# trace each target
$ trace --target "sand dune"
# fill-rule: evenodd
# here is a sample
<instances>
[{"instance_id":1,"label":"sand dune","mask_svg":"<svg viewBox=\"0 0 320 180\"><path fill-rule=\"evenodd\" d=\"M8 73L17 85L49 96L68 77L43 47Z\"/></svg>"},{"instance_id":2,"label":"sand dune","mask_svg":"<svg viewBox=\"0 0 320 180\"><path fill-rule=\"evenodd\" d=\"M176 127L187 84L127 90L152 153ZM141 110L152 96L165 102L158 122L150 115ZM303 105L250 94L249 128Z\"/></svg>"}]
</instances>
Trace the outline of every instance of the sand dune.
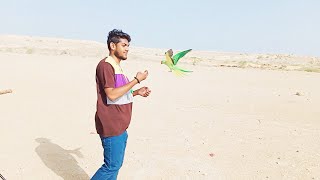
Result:
<instances>
[{"instance_id":1,"label":"sand dune","mask_svg":"<svg viewBox=\"0 0 320 180\"><path fill-rule=\"evenodd\" d=\"M190 64L199 66L228 67L251 68L285 70L289 71L291 70L313 72L320 72L320 57L299 56L290 54L258 54L236 53L221 52L199 51L194 50L191 54L187 55L182 63ZM73 56L90 57L102 57L107 53L105 44L93 41L73 40L52 38L34 37L26 36L2 35L0 38L0 52L7 53L32 54ZM166 49L157 49L133 47L130 51L131 58L137 57L141 60L149 60L147 61L157 60L162 57Z\"/></svg>"},{"instance_id":2,"label":"sand dune","mask_svg":"<svg viewBox=\"0 0 320 180\"><path fill-rule=\"evenodd\" d=\"M132 123L128 129L129 137L124 165L120 172L119 179L137 179L141 180L158 179L287 179L320 179L320 146L319 142L320 136L320 100L319 71L320 61L318 57L304 57L292 55L266 54L247 54L215 52L192 51L181 62L180 66L195 72L183 78L174 77L165 66L160 65L165 49L157 49L132 47L127 61L123 65L129 77L133 77L137 71L148 69L151 76L139 86L149 86L152 90L152 95L147 99L135 97ZM107 54L105 44L97 42L22 36L0 36L0 90L12 89L12 93L0 94L0 121L1 125L0 136L0 174L9 179L55 179L89 179L102 163L102 150L98 137L94 132L94 118L96 98L95 83L95 68L100 59Z\"/></svg>"}]
</instances>

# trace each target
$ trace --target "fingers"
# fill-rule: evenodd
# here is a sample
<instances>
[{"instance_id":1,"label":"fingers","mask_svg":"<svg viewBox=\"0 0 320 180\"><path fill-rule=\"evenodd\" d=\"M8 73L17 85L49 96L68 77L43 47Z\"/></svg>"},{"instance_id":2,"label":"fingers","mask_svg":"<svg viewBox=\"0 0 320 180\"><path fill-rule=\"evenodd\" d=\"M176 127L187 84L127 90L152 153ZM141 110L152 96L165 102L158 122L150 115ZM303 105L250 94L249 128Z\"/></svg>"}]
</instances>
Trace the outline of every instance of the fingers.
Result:
<instances>
[{"instance_id":1,"label":"fingers","mask_svg":"<svg viewBox=\"0 0 320 180\"><path fill-rule=\"evenodd\" d=\"M137 78L141 81L145 80L146 79L148 75L148 71L146 70L143 72L138 72L136 75Z\"/></svg>"},{"instance_id":2,"label":"fingers","mask_svg":"<svg viewBox=\"0 0 320 180\"><path fill-rule=\"evenodd\" d=\"M144 89L146 92L150 93L152 91L147 87L143 87L140 89Z\"/></svg>"},{"instance_id":3,"label":"fingers","mask_svg":"<svg viewBox=\"0 0 320 180\"><path fill-rule=\"evenodd\" d=\"M144 77L144 79L146 79L148 75L148 71L146 69L143 73Z\"/></svg>"},{"instance_id":4,"label":"fingers","mask_svg":"<svg viewBox=\"0 0 320 180\"><path fill-rule=\"evenodd\" d=\"M150 94L151 92L151 90L147 89L146 88L146 93Z\"/></svg>"},{"instance_id":5,"label":"fingers","mask_svg":"<svg viewBox=\"0 0 320 180\"><path fill-rule=\"evenodd\" d=\"M144 91L145 91L142 96L145 97L149 96L151 92L151 90L147 87L143 87Z\"/></svg>"}]
</instances>

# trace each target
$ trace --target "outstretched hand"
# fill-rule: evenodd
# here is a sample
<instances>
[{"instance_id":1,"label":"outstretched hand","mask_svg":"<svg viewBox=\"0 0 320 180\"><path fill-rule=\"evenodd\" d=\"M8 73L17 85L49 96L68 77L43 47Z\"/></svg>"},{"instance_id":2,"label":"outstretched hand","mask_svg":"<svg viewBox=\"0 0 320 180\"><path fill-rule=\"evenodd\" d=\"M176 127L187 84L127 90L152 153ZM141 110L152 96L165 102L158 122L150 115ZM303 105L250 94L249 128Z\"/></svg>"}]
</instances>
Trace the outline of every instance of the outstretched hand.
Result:
<instances>
[{"instance_id":1,"label":"outstretched hand","mask_svg":"<svg viewBox=\"0 0 320 180\"><path fill-rule=\"evenodd\" d=\"M150 95L151 91L148 87L141 87L141 88L137 90L137 94L143 97L146 97Z\"/></svg>"},{"instance_id":2,"label":"outstretched hand","mask_svg":"<svg viewBox=\"0 0 320 180\"><path fill-rule=\"evenodd\" d=\"M136 78L140 81L138 81L139 83L147 78L148 74L148 71L146 70L143 72L139 72L136 74Z\"/></svg>"}]
</instances>

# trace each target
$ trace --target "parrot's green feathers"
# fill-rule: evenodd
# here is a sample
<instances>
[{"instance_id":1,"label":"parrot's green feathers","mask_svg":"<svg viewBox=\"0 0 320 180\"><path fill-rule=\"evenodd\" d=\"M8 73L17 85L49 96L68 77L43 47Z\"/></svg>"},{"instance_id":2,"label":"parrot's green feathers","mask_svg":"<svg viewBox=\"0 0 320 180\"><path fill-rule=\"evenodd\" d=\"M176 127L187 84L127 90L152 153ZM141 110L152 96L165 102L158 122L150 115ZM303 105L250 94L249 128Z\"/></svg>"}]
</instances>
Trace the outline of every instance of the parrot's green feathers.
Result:
<instances>
[{"instance_id":1,"label":"parrot's green feathers","mask_svg":"<svg viewBox=\"0 0 320 180\"><path fill-rule=\"evenodd\" d=\"M174 66L172 70L177 76L183 76L187 74L188 73L193 72L191 71L182 69L176 66Z\"/></svg>"},{"instance_id":2,"label":"parrot's green feathers","mask_svg":"<svg viewBox=\"0 0 320 180\"><path fill-rule=\"evenodd\" d=\"M173 63L175 66L179 60L180 59L184 56L193 49L189 49L184 51L183 51L176 54L172 57Z\"/></svg>"},{"instance_id":3,"label":"parrot's green feathers","mask_svg":"<svg viewBox=\"0 0 320 180\"><path fill-rule=\"evenodd\" d=\"M175 65L175 69L176 69L183 72L192 72L194 71L185 70L180 68L176 66Z\"/></svg>"},{"instance_id":4,"label":"parrot's green feathers","mask_svg":"<svg viewBox=\"0 0 320 180\"><path fill-rule=\"evenodd\" d=\"M162 61L161 60L161 64L168 66L168 67L175 75L179 76L183 76L187 74L188 73L193 72L191 71L182 69L176 66L177 62L184 56L193 49L189 49L178 53L173 56L173 52L172 49L169 49L165 54L166 59Z\"/></svg>"}]
</instances>

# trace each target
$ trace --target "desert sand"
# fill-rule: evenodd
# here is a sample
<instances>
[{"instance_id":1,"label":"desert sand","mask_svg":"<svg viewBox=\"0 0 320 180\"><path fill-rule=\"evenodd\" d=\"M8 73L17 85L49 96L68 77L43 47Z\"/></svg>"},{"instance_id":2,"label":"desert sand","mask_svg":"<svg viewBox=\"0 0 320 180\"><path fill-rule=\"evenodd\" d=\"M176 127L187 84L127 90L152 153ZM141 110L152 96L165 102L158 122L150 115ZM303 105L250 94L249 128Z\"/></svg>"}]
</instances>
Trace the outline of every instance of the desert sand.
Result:
<instances>
[{"instance_id":1,"label":"desert sand","mask_svg":"<svg viewBox=\"0 0 320 180\"><path fill-rule=\"evenodd\" d=\"M180 66L194 72L184 77L178 77L168 71L167 67L160 64L166 50L132 46L127 60L122 63L129 78L133 78L137 71L149 70L149 78L136 87L147 86L153 91L149 98L135 97L132 119L128 132L129 136L124 164L117 179L131 180L190 179L234 179L238 180L259 179L320 179L320 84L320 58L285 54L255 54L224 52L192 51L180 61ZM106 45L98 42L39 37L4 35L0 37L0 90L12 89L12 93L0 94L0 172L7 180L68 180L89 179L102 164L103 160L101 142L95 131L94 118L96 102L95 69L98 62L108 54Z\"/></svg>"}]
</instances>

